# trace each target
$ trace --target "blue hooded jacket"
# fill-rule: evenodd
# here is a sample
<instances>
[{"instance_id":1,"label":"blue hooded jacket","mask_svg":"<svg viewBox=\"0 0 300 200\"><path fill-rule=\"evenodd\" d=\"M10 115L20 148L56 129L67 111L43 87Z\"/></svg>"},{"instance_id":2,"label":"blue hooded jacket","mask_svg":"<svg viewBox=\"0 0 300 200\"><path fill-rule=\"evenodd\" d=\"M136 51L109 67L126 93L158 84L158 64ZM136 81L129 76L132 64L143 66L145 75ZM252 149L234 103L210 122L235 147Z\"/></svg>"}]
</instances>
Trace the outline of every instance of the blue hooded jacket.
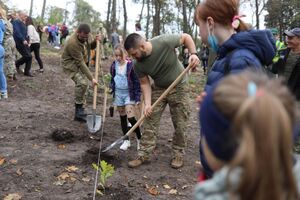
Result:
<instances>
[{"instance_id":1,"label":"blue hooded jacket","mask_svg":"<svg viewBox=\"0 0 300 200\"><path fill-rule=\"evenodd\" d=\"M272 34L269 30L251 30L237 33L233 35L219 47L217 54L217 58L213 64L211 71L209 72L207 82L205 87L205 91L209 90L211 86L217 82L224 77L225 73L224 67L228 61L230 68L230 73L237 73L242 71L247 68L254 68L260 70L262 66L267 66L272 64L272 60L276 53L276 48L275 41ZM229 58L231 60L226 60Z\"/></svg>"},{"instance_id":2,"label":"blue hooded jacket","mask_svg":"<svg viewBox=\"0 0 300 200\"><path fill-rule=\"evenodd\" d=\"M241 32L234 34L226 41L220 46L217 53L217 57L208 76L207 82L205 88L205 92L209 91L212 87L214 85L226 75L225 66L228 64L230 71L227 73L238 73L248 68L262 70L262 67L272 64L272 60L276 53L276 49L275 40L273 36L269 30L253 30ZM205 174L210 178L213 174L205 158L201 143L200 144L200 158Z\"/></svg>"}]
</instances>

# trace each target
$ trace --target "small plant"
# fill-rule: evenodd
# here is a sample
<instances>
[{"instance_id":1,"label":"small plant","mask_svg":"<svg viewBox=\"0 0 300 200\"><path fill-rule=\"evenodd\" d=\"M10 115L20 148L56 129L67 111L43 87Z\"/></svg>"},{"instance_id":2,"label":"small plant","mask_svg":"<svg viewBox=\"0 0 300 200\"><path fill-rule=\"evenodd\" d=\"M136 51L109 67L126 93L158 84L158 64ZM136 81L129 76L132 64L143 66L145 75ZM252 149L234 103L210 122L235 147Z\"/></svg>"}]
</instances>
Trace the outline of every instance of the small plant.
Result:
<instances>
[{"instance_id":1,"label":"small plant","mask_svg":"<svg viewBox=\"0 0 300 200\"><path fill-rule=\"evenodd\" d=\"M100 189L97 189L97 193L103 195L105 193L106 183L108 178L112 176L113 176L114 172L115 172L114 167L113 165L107 163L106 161L102 160L101 161L99 166L94 163L92 165L95 170L100 171L99 178L98 186L100 186Z\"/></svg>"}]
</instances>

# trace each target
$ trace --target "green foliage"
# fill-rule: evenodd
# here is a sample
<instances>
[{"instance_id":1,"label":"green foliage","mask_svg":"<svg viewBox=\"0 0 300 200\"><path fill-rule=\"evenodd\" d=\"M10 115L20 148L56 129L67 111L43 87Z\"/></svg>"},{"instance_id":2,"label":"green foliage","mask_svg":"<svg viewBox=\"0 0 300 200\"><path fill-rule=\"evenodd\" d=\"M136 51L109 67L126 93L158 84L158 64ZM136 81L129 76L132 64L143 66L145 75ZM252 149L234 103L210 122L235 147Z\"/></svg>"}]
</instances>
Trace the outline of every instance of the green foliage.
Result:
<instances>
[{"instance_id":1,"label":"green foliage","mask_svg":"<svg viewBox=\"0 0 300 200\"><path fill-rule=\"evenodd\" d=\"M103 78L104 84L108 87L110 85L111 79L112 77L110 73L106 73L108 74L104 74Z\"/></svg>"},{"instance_id":2,"label":"green foliage","mask_svg":"<svg viewBox=\"0 0 300 200\"><path fill-rule=\"evenodd\" d=\"M98 28L99 25L101 21L100 18L100 13L94 10L90 4L83 0L75 0L75 6L73 23L77 24L82 23L86 23L91 25L93 29L94 28Z\"/></svg>"},{"instance_id":3,"label":"green foliage","mask_svg":"<svg viewBox=\"0 0 300 200\"><path fill-rule=\"evenodd\" d=\"M63 21L65 10L61 8L54 6L50 6L52 7L46 9L50 10L47 12L49 13L48 24L52 24L61 23Z\"/></svg>"},{"instance_id":4,"label":"green foliage","mask_svg":"<svg viewBox=\"0 0 300 200\"><path fill-rule=\"evenodd\" d=\"M102 160L101 161L99 166L94 163L92 165L95 170L99 170L100 171L99 178L99 186L101 186L102 191L100 190L96 191L100 194L103 194L105 191L106 183L108 178L109 178L113 175L115 171L113 166L112 165L107 163L106 161Z\"/></svg>"},{"instance_id":5,"label":"green foliage","mask_svg":"<svg viewBox=\"0 0 300 200\"><path fill-rule=\"evenodd\" d=\"M266 26L270 28L277 28L279 31L280 35L282 35L284 30L293 28L299 25L300 7L300 1L298 0L269 0L266 5L266 10L268 11L268 15L266 15L265 22L266 22Z\"/></svg>"}]
</instances>

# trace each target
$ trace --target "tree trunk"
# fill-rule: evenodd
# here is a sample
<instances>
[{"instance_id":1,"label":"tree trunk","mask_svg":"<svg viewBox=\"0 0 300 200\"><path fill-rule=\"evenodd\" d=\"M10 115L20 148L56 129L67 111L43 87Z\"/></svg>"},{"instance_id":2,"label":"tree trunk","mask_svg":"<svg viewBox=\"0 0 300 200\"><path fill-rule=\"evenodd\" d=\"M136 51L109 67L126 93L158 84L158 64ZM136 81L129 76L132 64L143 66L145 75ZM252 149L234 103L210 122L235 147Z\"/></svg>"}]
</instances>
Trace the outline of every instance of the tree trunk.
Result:
<instances>
[{"instance_id":1,"label":"tree trunk","mask_svg":"<svg viewBox=\"0 0 300 200\"><path fill-rule=\"evenodd\" d=\"M111 17L111 25L110 29L108 29L109 34L111 31L112 30L116 29L116 15L117 9L116 11L117 5L115 4L117 4L116 0L112 0L112 4Z\"/></svg>"},{"instance_id":2,"label":"tree trunk","mask_svg":"<svg viewBox=\"0 0 300 200\"><path fill-rule=\"evenodd\" d=\"M182 0L182 5L183 21L183 32L185 33L189 33L188 26L189 23L187 19L187 9L186 11L187 7L187 3L186 0Z\"/></svg>"},{"instance_id":3,"label":"tree trunk","mask_svg":"<svg viewBox=\"0 0 300 200\"><path fill-rule=\"evenodd\" d=\"M126 0L123 0L123 4L124 16L124 20L123 35L123 39L125 39L127 31L127 15L126 4Z\"/></svg>"},{"instance_id":4,"label":"tree trunk","mask_svg":"<svg viewBox=\"0 0 300 200\"><path fill-rule=\"evenodd\" d=\"M256 29L259 29L260 25L259 22L260 24L259 15L259 2L258 1L260 0L255 0L255 9L256 23Z\"/></svg>"},{"instance_id":5,"label":"tree trunk","mask_svg":"<svg viewBox=\"0 0 300 200\"><path fill-rule=\"evenodd\" d=\"M29 16L32 17L33 4L33 0L31 0L30 7Z\"/></svg>"},{"instance_id":6,"label":"tree trunk","mask_svg":"<svg viewBox=\"0 0 300 200\"><path fill-rule=\"evenodd\" d=\"M151 1L149 0L147 0L147 14L146 29L146 38L149 38L149 31L150 17L151 17L150 14L150 5Z\"/></svg>"},{"instance_id":7,"label":"tree trunk","mask_svg":"<svg viewBox=\"0 0 300 200\"><path fill-rule=\"evenodd\" d=\"M43 23L44 22L44 18L46 5L46 0L43 0L43 3L41 15L41 22Z\"/></svg>"},{"instance_id":8,"label":"tree trunk","mask_svg":"<svg viewBox=\"0 0 300 200\"><path fill-rule=\"evenodd\" d=\"M160 0L154 0L154 5L155 13L153 19L153 37L159 35L160 35L160 18L161 4Z\"/></svg>"},{"instance_id":9,"label":"tree trunk","mask_svg":"<svg viewBox=\"0 0 300 200\"><path fill-rule=\"evenodd\" d=\"M106 19L106 28L109 29L110 29L110 20L109 22L110 18L111 10L111 5L112 1L110 0L108 2L107 14Z\"/></svg>"},{"instance_id":10,"label":"tree trunk","mask_svg":"<svg viewBox=\"0 0 300 200\"><path fill-rule=\"evenodd\" d=\"M145 0L143 0L142 4L142 8L140 13L138 22L140 23L142 19L143 13L145 2Z\"/></svg>"}]
</instances>

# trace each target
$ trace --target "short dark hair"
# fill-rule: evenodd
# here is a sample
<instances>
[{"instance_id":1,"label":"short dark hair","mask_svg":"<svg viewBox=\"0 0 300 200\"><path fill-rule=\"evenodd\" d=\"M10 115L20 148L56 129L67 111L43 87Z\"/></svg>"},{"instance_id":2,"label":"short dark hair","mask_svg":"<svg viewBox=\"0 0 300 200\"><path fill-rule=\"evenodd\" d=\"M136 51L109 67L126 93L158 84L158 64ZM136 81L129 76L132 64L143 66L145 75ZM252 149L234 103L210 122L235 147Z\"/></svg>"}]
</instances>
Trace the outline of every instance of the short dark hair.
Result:
<instances>
[{"instance_id":1,"label":"short dark hair","mask_svg":"<svg viewBox=\"0 0 300 200\"><path fill-rule=\"evenodd\" d=\"M142 38L139 34L135 33L131 33L133 34L128 35L125 40L124 45L124 46L127 51L132 48L135 49L140 42L144 40L143 37Z\"/></svg>"},{"instance_id":2,"label":"short dark hair","mask_svg":"<svg viewBox=\"0 0 300 200\"><path fill-rule=\"evenodd\" d=\"M85 23L81 24L80 24L77 29L77 32L80 33L84 32L85 33L90 33L91 31L90 26L87 24L83 24Z\"/></svg>"}]
</instances>

